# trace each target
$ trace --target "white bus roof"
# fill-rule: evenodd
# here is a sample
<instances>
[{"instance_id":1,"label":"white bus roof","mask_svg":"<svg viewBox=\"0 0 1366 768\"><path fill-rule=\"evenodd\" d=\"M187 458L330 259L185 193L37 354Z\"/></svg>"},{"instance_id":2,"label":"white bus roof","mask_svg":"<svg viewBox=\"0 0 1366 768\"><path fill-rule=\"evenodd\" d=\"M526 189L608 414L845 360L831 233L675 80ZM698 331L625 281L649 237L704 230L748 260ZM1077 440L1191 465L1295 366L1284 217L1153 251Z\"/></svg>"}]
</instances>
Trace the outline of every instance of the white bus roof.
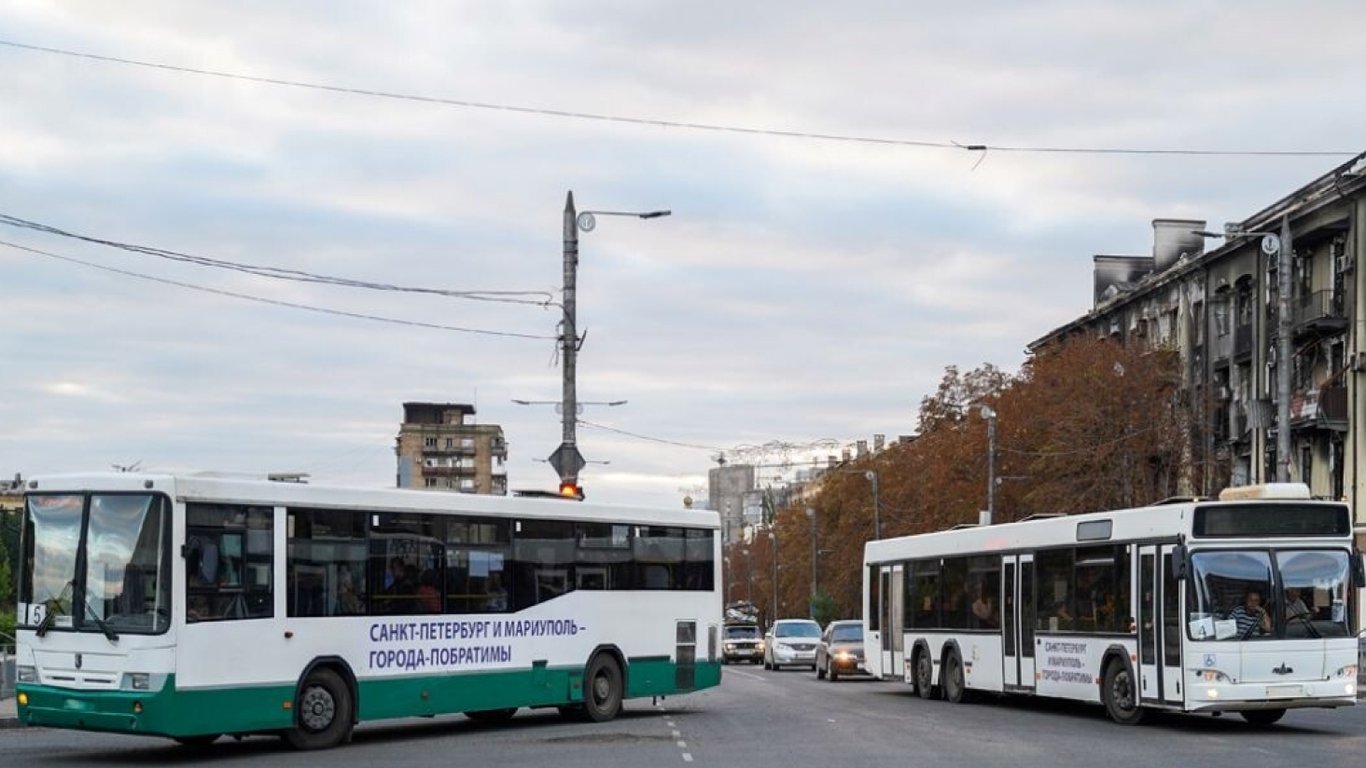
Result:
<instances>
[{"instance_id":1,"label":"white bus roof","mask_svg":"<svg viewBox=\"0 0 1366 768\"><path fill-rule=\"evenodd\" d=\"M332 486L205 473L164 474L103 472L37 476L27 479L24 490L31 493L95 491L131 492L149 489L166 493L178 501L194 501L308 507L360 509L373 512L402 512L575 519L587 521L611 521L645 525L671 525L719 529L719 517L715 511L680 508L660 508L594 503L555 498L524 498L409 489Z\"/></svg>"}]
</instances>

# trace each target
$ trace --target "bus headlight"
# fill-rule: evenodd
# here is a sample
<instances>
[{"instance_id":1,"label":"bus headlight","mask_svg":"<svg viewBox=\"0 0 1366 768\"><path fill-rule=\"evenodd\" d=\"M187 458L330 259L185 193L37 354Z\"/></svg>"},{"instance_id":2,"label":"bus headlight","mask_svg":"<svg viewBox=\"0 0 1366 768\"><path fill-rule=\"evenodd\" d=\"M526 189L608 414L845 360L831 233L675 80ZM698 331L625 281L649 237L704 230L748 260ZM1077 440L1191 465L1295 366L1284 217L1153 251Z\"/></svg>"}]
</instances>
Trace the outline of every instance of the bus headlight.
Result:
<instances>
[{"instance_id":1,"label":"bus headlight","mask_svg":"<svg viewBox=\"0 0 1366 768\"><path fill-rule=\"evenodd\" d=\"M1341 678L1344 677L1353 678L1357 677L1358 665L1348 665L1338 669L1334 676Z\"/></svg>"},{"instance_id":2,"label":"bus headlight","mask_svg":"<svg viewBox=\"0 0 1366 768\"><path fill-rule=\"evenodd\" d=\"M150 674L145 673L128 673L125 677L125 687L134 690L150 690Z\"/></svg>"},{"instance_id":3,"label":"bus headlight","mask_svg":"<svg viewBox=\"0 0 1366 768\"><path fill-rule=\"evenodd\" d=\"M25 665L18 665L16 668L16 680L20 683L38 683L36 667Z\"/></svg>"},{"instance_id":4,"label":"bus headlight","mask_svg":"<svg viewBox=\"0 0 1366 768\"><path fill-rule=\"evenodd\" d=\"M1219 670L1205 669L1203 672L1203 680L1207 683L1231 683L1232 681L1228 675Z\"/></svg>"}]
</instances>

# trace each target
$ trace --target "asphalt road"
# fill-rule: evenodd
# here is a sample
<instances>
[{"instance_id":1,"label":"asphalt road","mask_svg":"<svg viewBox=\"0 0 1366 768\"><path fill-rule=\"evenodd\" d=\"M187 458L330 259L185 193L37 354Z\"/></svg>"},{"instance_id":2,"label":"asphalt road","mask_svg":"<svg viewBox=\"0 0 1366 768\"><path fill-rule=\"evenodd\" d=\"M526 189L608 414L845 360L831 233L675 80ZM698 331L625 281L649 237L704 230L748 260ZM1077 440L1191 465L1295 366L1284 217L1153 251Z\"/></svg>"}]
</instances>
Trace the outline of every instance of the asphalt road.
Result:
<instances>
[{"instance_id":1,"label":"asphalt road","mask_svg":"<svg viewBox=\"0 0 1366 768\"><path fill-rule=\"evenodd\" d=\"M510 724L488 727L458 716L361 726L349 746L327 752L296 754L272 738L222 741L206 749L193 750L159 739L38 729L0 730L0 764L18 766L91 765L167 765L203 761L219 764L325 765L329 768L468 765L586 767L701 765L788 768L799 766L1107 766L1358 766L1366 752L1366 707L1290 712L1278 725L1256 729L1236 716L1160 716L1139 727L1121 727L1107 721L1099 707L1030 699L989 699L964 705L918 700L900 683L853 679L830 684L805 671L766 672L758 667L727 667L722 687L653 704L648 700L629 702L622 718L607 724L570 723L552 711L523 711Z\"/></svg>"}]
</instances>

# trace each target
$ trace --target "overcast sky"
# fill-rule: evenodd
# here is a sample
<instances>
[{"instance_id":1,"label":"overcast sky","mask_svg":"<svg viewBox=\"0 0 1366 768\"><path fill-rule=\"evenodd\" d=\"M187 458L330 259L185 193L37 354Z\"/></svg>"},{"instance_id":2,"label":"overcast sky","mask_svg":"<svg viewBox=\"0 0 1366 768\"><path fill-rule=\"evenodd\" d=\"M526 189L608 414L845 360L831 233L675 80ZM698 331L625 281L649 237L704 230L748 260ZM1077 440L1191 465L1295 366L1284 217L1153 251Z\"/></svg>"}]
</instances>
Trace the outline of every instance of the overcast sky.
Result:
<instances>
[{"instance_id":1,"label":"overcast sky","mask_svg":"<svg viewBox=\"0 0 1366 768\"><path fill-rule=\"evenodd\" d=\"M604 218L581 238L579 398L629 404L584 410L578 437L590 465L581 476L590 499L672 506L701 490L716 450L780 441L796 444L913 433L918 405L950 365L1020 367L1025 344L1090 309L1093 253L1149 254L1153 217L1240 220L1348 158L989 152L661 127L309 90L0 47L0 213L90 236L219 259L405 286L560 294L563 201L571 188L580 209L674 211L669 219ZM184 67L472 102L676 122L926 142L1028 147L1349 151L1366 149L1361 2L1276 2L722 3L704 2L61 2L0 0L3 40ZM320 482L391 486L395 472L393 447L404 400L474 402L480 421L504 427L511 488L553 488L557 477L544 460L562 437L553 407L513 405L511 399L558 400L561 378L554 340L559 309L268 280L0 226L0 240L109 268L258 298L531 338L388 324L247 301L0 246L0 473L28 475L133 464L246 472L304 471Z\"/></svg>"}]
</instances>

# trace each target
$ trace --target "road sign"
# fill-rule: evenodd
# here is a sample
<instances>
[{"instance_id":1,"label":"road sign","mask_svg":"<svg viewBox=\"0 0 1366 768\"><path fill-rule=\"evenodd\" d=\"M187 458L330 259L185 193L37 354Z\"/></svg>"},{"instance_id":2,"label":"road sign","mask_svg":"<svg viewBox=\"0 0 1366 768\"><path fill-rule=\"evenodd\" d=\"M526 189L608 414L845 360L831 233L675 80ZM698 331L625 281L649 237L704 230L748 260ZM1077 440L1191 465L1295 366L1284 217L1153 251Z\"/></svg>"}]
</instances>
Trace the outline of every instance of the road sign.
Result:
<instances>
[{"instance_id":1,"label":"road sign","mask_svg":"<svg viewBox=\"0 0 1366 768\"><path fill-rule=\"evenodd\" d=\"M548 457L548 461L562 477L575 476L587 463L575 445L568 443L563 443Z\"/></svg>"}]
</instances>

